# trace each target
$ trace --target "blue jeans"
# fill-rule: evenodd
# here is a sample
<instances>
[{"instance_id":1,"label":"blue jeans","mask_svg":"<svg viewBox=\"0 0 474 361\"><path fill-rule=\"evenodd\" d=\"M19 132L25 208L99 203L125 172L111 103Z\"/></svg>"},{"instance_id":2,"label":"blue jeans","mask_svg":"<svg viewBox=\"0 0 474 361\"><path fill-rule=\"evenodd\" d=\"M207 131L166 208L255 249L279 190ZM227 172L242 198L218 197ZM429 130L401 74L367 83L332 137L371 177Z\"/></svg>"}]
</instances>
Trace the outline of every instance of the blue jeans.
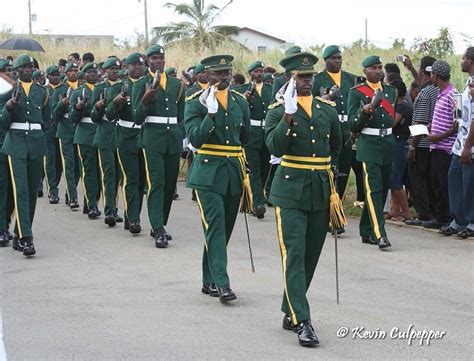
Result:
<instances>
[{"instance_id":1,"label":"blue jeans","mask_svg":"<svg viewBox=\"0 0 474 361\"><path fill-rule=\"evenodd\" d=\"M396 143L396 150L395 155L392 166L390 185L390 190L399 190L403 189L404 183L404 177L407 161L408 145L407 141L400 141Z\"/></svg>"},{"instance_id":2,"label":"blue jeans","mask_svg":"<svg viewBox=\"0 0 474 361\"><path fill-rule=\"evenodd\" d=\"M459 162L460 157L454 154L453 153L448 175L448 185L450 210L454 217L454 221L450 225L459 230L467 227L471 230L474 230L474 161L469 165L464 165Z\"/></svg>"}]
</instances>

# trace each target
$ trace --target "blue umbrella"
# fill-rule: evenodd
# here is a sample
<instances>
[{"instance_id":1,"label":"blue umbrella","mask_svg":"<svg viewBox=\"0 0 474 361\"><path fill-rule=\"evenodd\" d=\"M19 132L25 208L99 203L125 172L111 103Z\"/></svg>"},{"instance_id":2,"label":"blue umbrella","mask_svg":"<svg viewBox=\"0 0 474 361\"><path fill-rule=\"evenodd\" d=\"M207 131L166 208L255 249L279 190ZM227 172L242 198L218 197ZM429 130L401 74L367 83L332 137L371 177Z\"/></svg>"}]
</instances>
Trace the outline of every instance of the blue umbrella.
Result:
<instances>
[{"instance_id":1,"label":"blue umbrella","mask_svg":"<svg viewBox=\"0 0 474 361\"><path fill-rule=\"evenodd\" d=\"M12 38L7 40L0 45L0 49L15 50L23 50L32 51L45 52L44 48L35 40L30 38L24 38L18 37L20 38Z\"/></svg>"}]
</instances>

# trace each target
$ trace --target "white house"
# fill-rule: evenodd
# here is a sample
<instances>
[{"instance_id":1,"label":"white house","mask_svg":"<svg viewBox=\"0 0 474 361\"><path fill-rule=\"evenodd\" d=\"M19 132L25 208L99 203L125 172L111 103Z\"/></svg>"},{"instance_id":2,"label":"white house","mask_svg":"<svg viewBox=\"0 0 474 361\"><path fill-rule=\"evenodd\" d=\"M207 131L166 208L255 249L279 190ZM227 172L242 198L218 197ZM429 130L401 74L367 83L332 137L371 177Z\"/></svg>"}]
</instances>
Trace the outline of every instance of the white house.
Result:
<instances>
[{"instance_id":1,"label":"white house","mask_svg":"<svg viewBox=\"0 0 474 361\"><path fill-rule=\"evenodd\" d=\"M282 39L261 32L247 27L242 27L237 35L232 35L229 37L238 42L250 50L256 52L263 53L276 49L282 49L286 48L286 41Z\"/></svg>"}]
</instances>

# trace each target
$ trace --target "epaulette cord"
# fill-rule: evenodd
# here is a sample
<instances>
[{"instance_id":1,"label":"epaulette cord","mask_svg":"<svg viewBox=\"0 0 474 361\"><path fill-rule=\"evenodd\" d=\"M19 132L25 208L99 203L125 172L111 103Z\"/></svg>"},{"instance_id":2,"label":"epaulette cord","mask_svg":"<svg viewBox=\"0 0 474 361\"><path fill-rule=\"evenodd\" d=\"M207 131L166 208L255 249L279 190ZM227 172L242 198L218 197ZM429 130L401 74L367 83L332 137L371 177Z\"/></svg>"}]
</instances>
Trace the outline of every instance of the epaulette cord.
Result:
<instances>
[{"instance_id":1,"label":"epaulette cord","mask_svg":"<svg viewBox=\"0 0 474 361\"><path fill-rule=\"evenodd\" d=\"M237 91L232 89L231 92L235 94L240 96L246 100L247 100L245 96L241 93Z\"/></svg>"},{"instance_id":2,"label":"epaulette cord","mask_svg":"<svg viewBox=\"0 0 474 361\"><path fill-rule=\"evenodd\" d=\"M197 91L189 96L185 98L185 100L186 102L191 100L198 96L202 93L203 93L205 89L200 89L202 90Z\"/></svg>"},{"instance_id":3,"label":"epaulette cord","mask_svg":"<svg viewBox=\"0 0 474 361\"><path fill-rule=\"evenodd\" d=\"M274 103L268 106L268 109L273 109L283 104L281 103L277 101L277 102Z\"/></svg>"},{"instance_id":4,"label":"epaulette cord","mask_svg":"<svg viewBox=\"0 0 474 361\"><path fill-rule=\"evenodd\" d=\"M324 99L319 96L317 96L314 98L320 101L320 102L325 103L331 106L336 107L336 103L332 101Z\"/></svg>"}]
</instances>

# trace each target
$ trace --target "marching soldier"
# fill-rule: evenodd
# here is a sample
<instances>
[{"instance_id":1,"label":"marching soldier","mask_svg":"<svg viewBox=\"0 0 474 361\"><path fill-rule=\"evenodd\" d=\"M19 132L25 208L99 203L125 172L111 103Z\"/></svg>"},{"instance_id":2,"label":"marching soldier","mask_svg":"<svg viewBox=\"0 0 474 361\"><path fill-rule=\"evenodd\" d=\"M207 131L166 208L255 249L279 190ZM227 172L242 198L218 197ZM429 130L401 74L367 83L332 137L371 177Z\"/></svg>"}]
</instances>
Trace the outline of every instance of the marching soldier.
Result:
<instances>
[{"instance_id":1,"label":"marching soldier","mask_svg":"<svg viewBox=\"0 0 474 361\"><path fill-rule=\"evenodd\" d=\"M53 117L51 121L51 126L45 132L47 144L47 154L44 163L44 171L46 183L48 191L49 203L51 204L55 204L59 203L58 186L62 172L59 141L56 136L57 130L57 123ZM46 87L49 92L50 98L53 99L54 91L61 85L60 78L61 77L58 66L51 66L46 69L46 75L49 81ZM52 109L54 105L52 101L52 105Z\"/></svg>"},{"instance_id":2,"label":"marching soldier","mask_svg":"<svg viewBox=\"0 0 474 361\"><path fill-rule=\"evenodd\" d=\"M269 161L270 155L265 144L265 117L271 100L272 90L271 86L263 82L263 77L265 65L262 61L255 61L248 66L248 71L250 75L250 82L234 89L244 95L249 103L251 131L249 140L245 147L246 158L249 164L251 171L250 177L254 206L254 215L259 219L263 218L266 211L265 204L265 191L264 187L270 167Z\"/></svg>"},{"instance_id":3,"label":"marching soldier","mask_svg":"<svg viewBox=\"0 0 474 361\"><path fill-rule=\"evenodd\" d=\"M24 256L33 256L36 252L33 242L32 226L36 205L38 188L42 174L42 166L43 158L46 154L46 142L44 131L49 127L51 118L51 105L48 91L42 86L32 81L33 65L33 58L23 53L15 60L14 67L17 71L19 76L19 83L16 89L12 90L2 97L2 104L5 104L2 114L2 128L6 130L5 138L2 149L4 154L7 155L11 173L17 230L19 239L15 239L13 245L14 249L22 251Z\"/></svg>"},{"instance_id":4,"label":"marching soldier","mask_svg":"<svg viewBox=\"0 0 474 361\"><path fill-rule=\"evenodd\" d=\"M139 138L139 145L143 150L147 177L148 211L150 222L152 227L151 234L155 241L155 245L158 249L167 247L171 236L163 227L167 224L179 172L180 155L182 150L183 129L182 124L184 108L184 84L175 78L171 77L164 72L165 60L165 51L160 45L156 44L147 49L145 54L149 65L148 72L133 85L132 102L135 123L142 126Z\"/></svg>"},{"instance_id":5,"label":"marching soldier","mask_svg":"<svg viewBox=\"0 0 474 361\"><path fill-rule=\"evenodd\" d=\"M143 199L143 192L145 188L145 168L143 154L137 143L141 128L141 126L134 123L131 101L131 97L133 86L143 74L145 67L145 59L140 53L132 53L126 59L128 73L128 77L122 82L112 85L109 89L105 114L108 120L118 122L117 135L118 144L117 155L122 174L122 186L125 214L125 221L124 228L129 230L133 234L141 233L140 216Z\"/></svg>"},{"instance_id":6,"label":"marching soldier","mask_svg":"<svg viewBox=\"0 0 474 361\"><path fill-rule=\"evenodd\" d=\"M362 163L364 176L364 186L366 198L360 222L359 228L363 243L378 244L380 250L391 246L385 230L383 210L389 188L392 163L395 151L395 139L391 132L395 115L394 107L397 97L397 93L394 87L382 83L383 75L382 60L377 56L369 56L362 63L364 74L367 79L365 83L357 85L350 90L348 101L349 120L351 124L352 132L360 134L357 144L356 159Z\"/></svg>"},{"instance_id":7,"label":"marching soldier","mask_svg":"<svg viewBox=\"0 0 474 361\"><path fill-rule=\"evenodd\" d=\"M117 83L120 67L120 63L117 58L111 57L104 62L103 67L106 71L107 79L95 85L92 95L92 104L94 104L91 113L91 119L98 125L93 140L93 147L98 149L100 172L101 170L101 179L104 198L104 214L105 216L104 223L111 227L115 226L117 222L123 222L122 218L118 216L117 199L118 184L120 179L118 165L116 160L117 142L117 136L116 123L113 118L109 120L105 114L105 108L108 97L108 92L113 85Z\"/></svg>"},{"instance_id":8,"label":"marching soldier","mask_svg":"<svg viewBox=\"0 0 474 361\"><path fill-rule=\"evenodd\" d=\"M69 115L69 110L70 96L73 91L77 90L78 86L77 74L78 72L78 64L70 62L65 67L66 81L55 89L52 97L53 121L57 126L56 136L59 140L60 153L61 157L62 167L65 176L66 190L66 202L72 210L79 208L77 193L77 186L80 176L78 155L73 143L75 130L75 125Z\"/></svg>"},{"instance_id":9,"label":"marching soldier","mask_svg":"<svg viewBox=\"0 0 474 361\"><path fill-rule=\"evenodd\" d=\"M277 93L281 88L289 79L291 75L285 72L275 78L273 82L272 89L272 102L276 100L275 99ZM285 51L285 57L302 52L302 51L301 47L295 45L289 48Z\"/></svg>"},{"instance_id":10,"label":"marching soldier","mask_svg":"<svg viewBox=\"0 0 474 361\"><path fill-rule=\"evenodd\" d=\"M88 218L92 220L102 215L97 206L99 195L99 185L98 166L97 151L92 145L96 130L96 124L91 120L92 102L92 94L98 75L98 67L96 63L87 63L81 71L85 82L76 90L72 92L69 107L69 115L72 121L76 126L74 137L74 144L77 146L85 199L86 203L85 207L88 212Z\"/></svg>"},{"instance_id":11,"label":"marching soldier","mask_svg":"<svg viewBox=\"0 0 474 361\"><path fill-rule=\"evenodd\" d=\"M304 52L285 57L280 62L287 72L293 74L286 88L283 99L271 106L266 118L266 143L271 153L283 159L277 170L270 192L270 201L275 207L278 237L280 246L283 267L284 291L282 310L285 314L283 321L283 328L297 333L301 346L315 346L320 343L312 326L309 304L306 295L312 280L325 239L329 222L334 222L333 211L342 208L335 189L331 167L332 156L339 150L341 140L339 122L334 103L312 95L314 64L318 61L317 56Z\"/></svg>"},{"instance_id":12,"label":"marching soldier","mask_svg":"<svg viewBox=\"0 0 474 361\"><path fill-rule=\"evenodd\" d=\"M345 191L352 162L352 139L350 125L348 120L347 103L348 95L350 90L355 84L355 80L356 76L341 69L342 65L342 49L336 45L330 45L325 48L323 52L323 58L325 62L325 69L314 77L313 94L315 96L322 95L321 91L332 100L336 103L336 110L338 113L342 136L342 145L340 153L338 155L337 168L338 172L337 179L337 188L340 198L342 199ZM337 88L332 87L337 86Z\"/></svg>"},{"instance_id":13,"label":"marching soldier","mask_svg":"<svg viewBox=\"0 0 474 361\"><path fill-rule=\"evenodd\" d=\"M195 83L190 87L186 90L185 95L186 97L190 96L194 94L198 91L204 89L204 90L208 88L208 76L202 64L198 64L194 69L194 74L196 75L197 79Z\"/></svg>"},{"instance_id":14,"label":"marching soldier","mask_svg":"<svg viewBox=\"0 0 474 361\"><path fill-rule=\"evenodd\" d=\"M202 263L203 277L202 293L215 297L219 296L221 303L232 301L237 298L231 288L227 268L227 246L236 220L246 171L243 156L242 145L247 142L250 130L250 117L248 103L242 95L229 89L232 76L232 55L215 55L201 61L208 73L210 89L202 90L187 98L185 113L185 126L190 142L198 149L187 180L187 186L195 190L205 237L205 243Z\"/></svg>"}]
</instances>

